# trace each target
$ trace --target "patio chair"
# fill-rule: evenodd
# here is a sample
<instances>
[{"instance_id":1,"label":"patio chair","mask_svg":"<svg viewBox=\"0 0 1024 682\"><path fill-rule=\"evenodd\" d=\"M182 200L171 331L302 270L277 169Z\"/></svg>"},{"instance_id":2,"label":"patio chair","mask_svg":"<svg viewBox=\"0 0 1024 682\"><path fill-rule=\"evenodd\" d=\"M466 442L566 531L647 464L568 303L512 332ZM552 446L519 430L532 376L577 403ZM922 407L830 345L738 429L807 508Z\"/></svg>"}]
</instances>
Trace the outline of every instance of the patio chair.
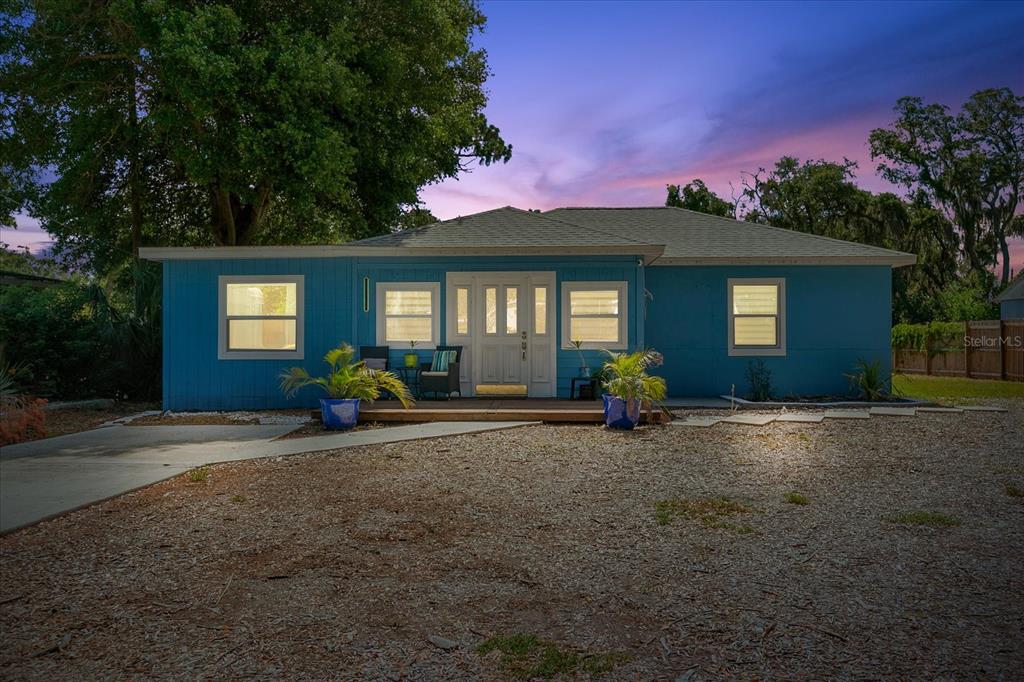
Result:
<instances>
[{"instance_id":1,"label":"patio chair","mask_svg":"<svg viewBox=\"0 0 1024 682\"><path fill-rule=\"evenodd\" d=\"M367 368L379 370L389 370L389 346L360 346L359 353L361 361L363 360Z\"/></svg>"},{"instance_id":2,"label":"patio chair","mask_svg":"<svg viewBox=\"0 0 1024 682\"><path fill-rule=\"evenodd\" d=\"M435 397L440 393L445 394L446 399L450 399L452 393L458 393L461 398L460 377L460 366L462 346L437 346L431 363L425 363L421 364L420 383L420 394L433 393Z\"/></svg>"}]
</instances>

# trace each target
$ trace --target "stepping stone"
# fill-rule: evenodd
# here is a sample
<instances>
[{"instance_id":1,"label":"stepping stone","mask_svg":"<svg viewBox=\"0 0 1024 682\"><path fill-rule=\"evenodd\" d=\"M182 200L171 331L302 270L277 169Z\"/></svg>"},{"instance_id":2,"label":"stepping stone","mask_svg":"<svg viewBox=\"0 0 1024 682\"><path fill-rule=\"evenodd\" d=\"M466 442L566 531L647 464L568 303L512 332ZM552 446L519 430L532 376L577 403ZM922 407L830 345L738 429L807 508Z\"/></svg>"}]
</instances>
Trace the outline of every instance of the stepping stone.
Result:
<instances>
[{"instance_id":1,"label":"stepping stone","mask_svg":"<svg viewBox=\"0 0 1024 682\"><path fill-rule=\"evenodd\" d=\"M828 418L843 419L869 419L870 415L867 410L853 410L831 409L824 412L824 417Z\"/></svg>"},{"instance_id":2,"label":"stepping stone","mask_svg":"<svg viewBox=\"0 0 1024 682\"><path fill-rule=\"evenodd\" d=\"M824 415L820 413L784 413L777 416L775 421L780 422L814 423L819 423L824 419Z\"/></svg>"},{"instance_id":3,"label":"stepping stone","mask_svg":"<svg viewBox=\"0 0 1024 682\"><path fill-rule=\"evenodd\" d=\"M918 413L962 413L963 409L956 407L918 407L920 408L915 408Z\"/></svg>"},{"instance_id":4,"label":"stepping stone","mask_svg":"<svg viewBox=\"0 0 1024 682\"><path fill-rule=\"evenodd\" d=\"M766 415L751 415L737 414L721 420L724 423L763 426L775 420L777 416L772 414Z\"/></svg>"},{"instance_id":5,"label":"stepping stone","mask_svg":"<svg viewBox=\"0 0 1024 682\"><path fill-rule=\"evenodd\" d=\"M989 412L1005 412L1009 411L1006 408L994 406L960 406L960 409L966 411Z\"/></svg>"},{"instance_id":6,"label":"stepping stone","mask_svg":"<svg viewBox=\"0 0 1024 682\"><path fill-rule=\"evenodd\" d=\"M871 416L889 416L914 417L916 413L916 408L878 407L878 406L870 408L869 412Z\"/></svg>"},{"instance_id":7,"label":"stepping stone","mask_svg":"<svg viewBox=\"0 0 1024 682\"><path fill-rule=\"evenodd\" d=\"M669 424L677 426L708 427L712 426L722 420L722 417L704 416L692 416L682 420L674 420Z\"/></svg>"}]
</instances>

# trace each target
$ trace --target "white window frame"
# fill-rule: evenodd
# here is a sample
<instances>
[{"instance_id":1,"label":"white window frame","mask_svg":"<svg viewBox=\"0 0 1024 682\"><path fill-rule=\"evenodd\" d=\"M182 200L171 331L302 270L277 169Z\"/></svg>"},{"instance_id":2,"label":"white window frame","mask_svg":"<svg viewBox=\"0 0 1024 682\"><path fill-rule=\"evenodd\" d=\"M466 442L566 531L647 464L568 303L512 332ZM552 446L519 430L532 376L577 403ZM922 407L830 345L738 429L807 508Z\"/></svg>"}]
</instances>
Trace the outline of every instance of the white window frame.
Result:
<instances>
[{"instance_id":1,"label":"white window frame","mask_svg":"<svg viewBox=\"0 0 1024 682\"><path fill-rule=\"evenodd\" d=\"M304 359L304 275L220 275L218 279L218 360L250 360L254 359L275 360L285 359L298 360ZM229 350L227 346L228 340L228 319L291 319L283 316L234 316L230 318L227 314L227 301L226 293L228 284L246 284L249 283L272 284L287 284L294 283L296 287L296 350Z\"/></svg>"},{"instance_id":2,"label":"white window frame","mask_svg":"<svg viewBox=\"0 0 1024 682\"><path fill-rule=\"evenodd\" d=\"M562 349L575 349L570 338L571 320L570 295L572 291L617 290L619 298L618 330L619 342L615 343L595 342L583 342L581 349L596 349L619 350L628 349L629 340L628 335L628 281L563 281L561 285L561 321L560 328ZM594 317L612 317L608 315Z\"/></svg>"},{"instance_id":3,"label":"white window frame","mask_svg":"<svg viewBox=\"0 0 1024 682\"><path fill-rule=\"evenodd\" d=\"M786 278L729 278L727 282L728 356L786 356ZM735 318L733 304L734 287L738 285L776 285L778 294L776 320L776 336L777 344L773 346L756 346L744 345L736 346L735 341Z\"/></svg>"},{"instance_id":4,"label":"white window frame","mask_svg":"<svg viewBox=\"0 0 1024 682\"><path fill-rule=\"evenodd\" d=\"M385 298L387 291L429 291L431 295L431 339L427 341L417 341L416 348L423 348L434 347L440 343L440 322L441 316L440 282L376 282L376 344L400 350L413 348L408 341L389 341L385 339L386 333Z\"/></svg>"}]
</instances>

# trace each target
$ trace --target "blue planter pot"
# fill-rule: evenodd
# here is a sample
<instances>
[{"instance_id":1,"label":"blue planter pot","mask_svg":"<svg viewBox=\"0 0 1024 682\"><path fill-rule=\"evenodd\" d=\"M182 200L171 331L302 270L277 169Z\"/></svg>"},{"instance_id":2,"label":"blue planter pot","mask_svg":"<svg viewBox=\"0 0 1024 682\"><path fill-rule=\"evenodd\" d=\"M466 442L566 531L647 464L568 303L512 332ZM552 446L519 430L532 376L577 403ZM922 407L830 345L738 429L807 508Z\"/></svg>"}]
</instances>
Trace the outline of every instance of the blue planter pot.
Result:
<instances>
[{"instance_id":1,"label":"blue planter pot","mask_svg":"<svg viewBox=\"0 0 1024 682\"><path fill-rule=\"evenodd\" d=\"M640 416L641 404L639 400L625 400L616 396L604 394L603 399L605 424L610 428L632 430L639 421Z\"/></svg>"},{"instance_id":2,"label":"blue planter pot","mask_svg":"<svg viewBox=\"0 0 1024 682\"><path fill-rule=\"evenodd\" d=\"M326 429L335 430L344 430L353 428L358 420L360 399L320 399L322 418L323 423Z\"/></svg>"}]
</instances>

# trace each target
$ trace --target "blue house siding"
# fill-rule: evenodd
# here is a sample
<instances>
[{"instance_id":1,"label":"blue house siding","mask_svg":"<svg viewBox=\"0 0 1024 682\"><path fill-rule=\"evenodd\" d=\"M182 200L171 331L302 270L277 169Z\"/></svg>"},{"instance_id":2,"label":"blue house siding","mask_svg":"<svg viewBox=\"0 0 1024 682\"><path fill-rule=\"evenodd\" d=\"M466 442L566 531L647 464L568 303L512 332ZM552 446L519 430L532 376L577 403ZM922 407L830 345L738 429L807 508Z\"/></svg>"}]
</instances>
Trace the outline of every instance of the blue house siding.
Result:
<instances>
[{"instance_id":1,"label":"blue house siding","mask_svg":"<svg viewBox=\"0 0 1024 682\"><path fill-rule=\"evenodd\" d=\"M750 391L745 374L751 358L728 356L727 279L741 277L784 277L786 281L786 356L762 358L770 370L776 395L839 395L847 392L849 383L842 373L850 373L858 359L878 360L887 373L891 370L890 338L891 316L891 272L889 266L786 266L654 267L646 269L646 286L653 296L646 309L646 343L665 355L665 365L659 371L666 378L671 396L700 396L728 394L733 384L741 397Z\"/></svg>"},{"instance_id":2,"label":"blue house siding","mask_svg":"<svg viewBox=\"0 0 1024 682\"><path fill-rule=\"evenodd\" d=\"M1015 320L1024 319L1024 299L1016 299L1004 301L1000 304L1000 316L1002 320Z\"/></svg>"},{"instance_id":3,"label":"blue house siding","mask_svg":"<svg viewBox=\"0 0 1024 682\"><path fill-rule=\"evenodd\" d=\"M556 354L558 395L567 397L571 378L578 374L580 362L575 350L562 350L560 285L566 281L626 281L629 285L628 335L631 347L643 344L644 268L637 265L637 257L566 257L389 258L361 258L349 257L302 259L188 260L164 261L164 407L171 410L280 408L315 405L319 395L312 389L304 390L293 400L285 400L278 387L278 375L284 368L299 364L314 374L323 372L322 354L344 340L357 346L376 344L375 283L398 281L437 282L441 285L441 311L446 310L445 274L454 271L555 271L556 289L553 293L558 350ZM218 277L222 275L305 275L304 360L221 360L217 359ZM597 368L603 357L599 351L584 351L589 366ZM363 311L363 278L369 278L369 310ZM441 314L441 339L446 337L446 318ZM429 359L431 349L417 349L422 359ZM405 351L394 351L393 362L398 363Z\"/></svg>"},{"instance_id":4,"label":"blue house siding","mask_svg":"<svg viewBox=\"0 0 1024 682\"><path fill-rule=\"evenodd\" d=\"M317 374L323 370L322 355L340 341L354 336L353 308L356 297L352 280L353 264L350 258L318 259L197 260L168 261L164 263L164 408L175 410L211 409L252 409L309 405L315 402L312 397L301 400L285 401L278 387L278 374L287 367L300 365ZM218 360L218 276L223 275L275 275L305 275L305 339L303 360Z\"/></svg>"}]
</instances>

